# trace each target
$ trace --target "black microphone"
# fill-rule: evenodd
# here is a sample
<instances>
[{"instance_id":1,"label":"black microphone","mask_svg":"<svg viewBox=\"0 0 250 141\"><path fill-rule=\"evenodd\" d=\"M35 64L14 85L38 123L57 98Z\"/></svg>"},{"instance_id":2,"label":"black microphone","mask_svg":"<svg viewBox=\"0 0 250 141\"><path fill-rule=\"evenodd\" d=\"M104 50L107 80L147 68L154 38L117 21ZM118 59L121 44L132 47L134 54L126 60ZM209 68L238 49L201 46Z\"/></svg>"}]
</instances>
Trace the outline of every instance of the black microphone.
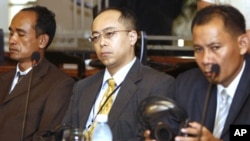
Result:
<instances>
[{"instance_id":1,"label":"black microphone","mask_svg":"<svg viewBox=\"0 0 250 141\"><path fill-rule=\"evenodd\" d=\"M220 66L217 64L213 64L211 68L212 77L211 78L213 84L214 82L214 77L218 75L220 71Z\"/></svg>"},{"instance_id":2,"label":"black microphone","mask_svg":"<svg viewBox=\"0 0 250 141\"><path fill-rule=\"evenodd\" d=\"M26 99L25 104L24 115L22 125L21 140L22 141L23 141L24 135L26 124L27 112L29 104L29 100L31 85L32 78L34 66L36 66L36 65L38 62L40 58L40 53L38 52L33 52L31 56L32 66L32 70L31 68L30 75L28 85Z\"/></svg>"},{"instance_id":3,"label":"black microphone","mask_svg":"<svg viewBox=\"0 0 250 141\"><path fill-rule=\"evenodd\" d=\"M213 64L211 68L211 74L212 72L211 78L211 82L210 80L209 84L206 94L205 102L203 108L202 118L201 123L200 134L198 136L198 141L200 141L200 139L202 135L202 127L203 127L207 112L207 109L209 100L211 93L213 83L214 85L214 80L216 76L220 73L220 66L217 64Z\"/></svg>"},{"instance_id":4,"label":"black microphone","mask_svg":"<svg viewBox=\"0 0 250 141\"><path fill-rule=\"evenodd\" d=\"M40 53L38 52L33 52L31 58L32 63L32 67L36 65L38 62L40 58Z\"/></svg>"}]
</instances>

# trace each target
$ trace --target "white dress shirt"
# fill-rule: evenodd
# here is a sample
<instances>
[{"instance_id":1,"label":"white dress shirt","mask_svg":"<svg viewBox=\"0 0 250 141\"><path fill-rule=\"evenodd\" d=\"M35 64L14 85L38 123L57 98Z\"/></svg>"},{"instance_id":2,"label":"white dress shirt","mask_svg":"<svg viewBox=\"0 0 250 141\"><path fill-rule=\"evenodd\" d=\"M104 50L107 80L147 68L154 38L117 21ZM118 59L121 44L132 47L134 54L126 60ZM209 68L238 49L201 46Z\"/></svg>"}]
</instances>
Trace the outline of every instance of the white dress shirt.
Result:
<instances>
[{"instance_id":1,"label":"white dress shirt","mask_svg":"<svg viewBox=\"0 0 250 141\"><path fill-rule=\"evenodd\" d=\"M121 87L117 88L119 85L120 87L127 74L136 60L136 58L135 57L132 61L122 68L112 76L110 74L107 69L106 67L105 71L104 76L102 84L101 89L96 100L96 101L91 110L91 113L89 115L88 122L87 120L86 127L85 126L86 130L92 124L96 117L98 111L99 105L99 104L101 100L104 95L105 92L108 87L108 82L107 82L111 77L115 80L117 89L114 93L114 102L120 88Z\"/></svg>"},{"instance_id":2,"label":"white dress shirt","mask_svg":"<svg viewBox=\"0 0 250 141\"><path fill-rule=\"evenodd\" d=\"M31 66L29 69L28 69L22 72L19 68L19 65L17 64L15 77L14 78L12 82L11 88L9 92L10 94L11 92L14 88L18 81L18 76L19 78L18 73L19 71L20 75L25 75L29 73L32 68Z\"/></svg>"}]
</instances>

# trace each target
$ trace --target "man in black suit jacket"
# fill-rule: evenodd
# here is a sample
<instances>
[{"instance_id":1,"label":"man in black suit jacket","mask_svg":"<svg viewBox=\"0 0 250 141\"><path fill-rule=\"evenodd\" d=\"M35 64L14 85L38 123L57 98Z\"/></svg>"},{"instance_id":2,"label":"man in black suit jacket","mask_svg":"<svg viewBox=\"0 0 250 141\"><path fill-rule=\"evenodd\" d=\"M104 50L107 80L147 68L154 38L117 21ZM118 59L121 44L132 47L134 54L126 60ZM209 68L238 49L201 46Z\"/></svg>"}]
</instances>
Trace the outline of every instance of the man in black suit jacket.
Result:
<instances>
[{"instance_id":1,"label":"man in black suit jacket","mask_svg":"<svg viewBox=\"0 0 250 141\"><path fill-rule=\"evenodd\" d=\"M170 76L152 69L152 68L142 65L140 61L135 56L134 48L137 40L136 23L135 18L132 12L126 9L122 9L110 8L100 12L94 20L92 26L92 35L89 40L92 41L94 48L99 60L106 66L105 70L101 71L96 74L76 83L73 90L73 94L68 111L64 119L64 123L73 125L75 127L83 129L87 128L92 125L93 121L98 113L98 108L97 107L99 104L98 99L102 98L104 92L107 79L114 78L118 89L114 93L115 99L108 115L108 124L110 125L113 135L113 140L117 141L121 140L126 141L131 140L139 140L142 132L142 127L140 126L137 110L141 101L148 96L166 96L172 94L174 91L174 78Z\"/></svg>"},{"instance_id":2,"label":"man in black suit jacket","mask_svg":"<svg viewBox=\"0 0 250 141\"><path fill-rule=\"evenodd\" d=\"M17 61L17 67L9 72L5 72L0 75L0 134L0 140L9 141L16 141L20 140L27 141L40 139L41 135L48 131L52 131L60 124L68 106L69 100L72 93L72 89L74 84L74 80L48 61L44 56L45 51L52 41L55 33L56 28L55 15L45 7L36 6L26 8L17 13L12 20L9 28L10 32L9 43L9 50L10 58ZM18 73L25 74L25 75L18 83ZM39 53L33 58L37 61L32 61L31 57L34 51Z\"/></svg>"},{"instance_id":3,"label":"man in black suit jacket","mask_svg":"<svg viewBox=\"0 0 250 141\"><path fill-rule=\"evenodd\" d=\"M237 125L241 124L250 125L250 114L249 110L250 102L250 93L249 89L250 81L250 56L246 55L249 45L249 41L246 34L245 21L243 15L236 9L230 6L222 5L221 6L213 5L205 8L199 11L194 18L192 24L192 30L194 49L194 53L199 69L198 68L191 70L179 75L177 79L175 96L174 94L173 98L188 114L190 120L189 127L180 129L182 133L191 135L193 136L179 136L175 137L175 141L193 140L210 141L217 141L221 140L226 141L230 141L230 125ZM216 118L218 114L221 94L221 92L224 88L229 96L229 109L227 113L225 113L226 117L221 131L214 130L217 125L216 122ZM209 86L209 83L213 83L203 127L201 131L203 119L203 108L205 104L207 90ZM214 64L219 64L220 69L219 73L212 72L211 69ZM149 141L148 134L150 132L145 132L146 140ZM224 108L227 106L221 106Z\"/></svg>"}]
</instances>

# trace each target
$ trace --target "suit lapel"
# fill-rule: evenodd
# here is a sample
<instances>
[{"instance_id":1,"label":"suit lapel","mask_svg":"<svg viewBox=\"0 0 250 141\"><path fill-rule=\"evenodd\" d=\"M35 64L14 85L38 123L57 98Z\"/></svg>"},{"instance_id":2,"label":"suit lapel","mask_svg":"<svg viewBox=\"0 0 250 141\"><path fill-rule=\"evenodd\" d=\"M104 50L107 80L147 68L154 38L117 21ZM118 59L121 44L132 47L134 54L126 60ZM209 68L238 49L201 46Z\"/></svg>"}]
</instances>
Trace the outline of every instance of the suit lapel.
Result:
<instances>
[{"instance_id":1,"label":"suit lapel","mask_svg":"<svg viewBox=\"0 0 250 141\"><path fill-rule=\"evenodd\" d=\"M79 103L79 105L78 109L80 109L79 114L80 119L78 119L81 127L85 127L87 121L89 116L89 114L93 114L91 112L92 107L95 102L97 96L98 96L102 82L103 78L104 71L103 71L99 73L94 77L97 78L92 80L94 81L88 83L91 84L88 89L83 90L80 88L82 91L80 97L80 99L78 101L82 103ZM85 101L83 102L80 101ZM85 114L88 113L87 115Z\"/></svg>"},{"instance_id":2,"label":"suit lapel","mask_svg":"<svg viewBox=\"0 0 250 141\"><path fill-rule=\"evenodd\" d=\"M27 74L22 80L22 81L19 82L21 83L17 83L13 90L11 92L6 98L4 101L5 102L6 102L16 97L17 96L19 96L21 94L27 93L26 92L28 88L28 79L30 75L31 74Z\"/></svg>"},{"instance_id":3,"label":"suit lapel","mask_svg":"<svg viewBox=\"0 0 250 141\"><path fill-rule=\"evenodd\" d=\"M0 104L2 104L4 100L9 94L10 89L12 84L13 78L14 80L15 72L17 71L13 70L7 73L5 74L7 75L2 75L0 78L0 82L1 88L0 86L0 91L2 94L0 96Z\"/></svg>"},{"instance_id":4,"label":"suit lapel","mask_svg":"<svg viewBox=\"0 0 250 141\"><path fill-rule=\"evenodd\" d=\"M117 97L114 104L113 105L110 112L109 118L113 120L109 120L109 122L111 126L112 127L114 123L118 120L120 116L123 111L122 109L125 109L130 100L133 96L136 90L137 90L137 86L132 81L128 81L124 83L122 84L124 85L122 85L118 95L117 96ZM115 106L118 105L120 106Z\"/></svg>"},{"instance_id":5,"label":"suit lapel","mask_svg":"<svg viewBox=\"0 0 250 141\"><path fill-rule=\"evenodd\" d=\"M19 82L21 83L16 84L16 85L12 91L5 99L3 102L3 103L7 102L12 99L18 96L23 94L27 94L27 93L29 82L31 75L31 71ZM36 85L41 81L42 77L48 73L49 66L48 61L44 59L42 62L33 68L33 74L30 88L34 87ZM10 85L12 82L11 80Z\"/></svg>"},{"instance_id":6,"label":"suit lapel","mask_svg":"<svg viewBox=\"0 0 250 141\"><path fill-rule=\"evenodd\" d=\"M250 78L248 73L250 72L250 60L249 56L246 60L245 70L244 71L242 75L239 83L237 88L232 102L231 105L228 115L228 118L226 120L222 135L222 137L224 133L229 132L230 124L234 123L238 115L241 111L242 107L243 107L246 100L248 100L249 96L250 96L250 92L248 91L250 83Z\"/></svg>"},{"instance_id":7,"label":"suit lapel","mask_svg":"<svg viewBox=\"0 0 250 141\"><path fill-rule=\"evenodd\" d=\"M120 116L123 111L122 109L125 109L130 100L134 95L137 89L138 89L136 84L141 78L141 64L138 59L132 67L125 78L122 84L115 101L111 109L109 116L110 120L109 121L110 126L112 127L117 120L118 120ZM117 106L118 105L120 106Z\"/></svg>"},{"instance_id":8,"label":"suit lapel","mask_svg":"<svg viewBox=\"0 0 250 141\"><path fill-rule=\"evenodd\" d=\"M217 89L216 85L213 85L212 88L208 104L208 107L206 117L205 124L211 132L212 131L213 131L215 119L216 114L217 98Z\"/></svg>"},{"instance_id":9,"label":"suit lapel","mask_svg":"<svg viewBox=\"0 0 250 141\"><path fill-rule=\"evenodd\" d=\"M206 111L206 114L204 124L210 131L213 131L214 122L216 113L216 104L217 90L216 85L213 85L211 90L209 99ZM205 109L204 109L206 97L208 93L207 92L209 84L207 80L204 77L204 81L200 82L197 84L196 85L197 89L200 89L200 91L198 90L196 94L197 94L198 101L197 99L198 105L197 105L199 108L200 114L199 118L200 117L199 121L201 122L202 120L202 115Z\"/></svg>"}]
</instances>

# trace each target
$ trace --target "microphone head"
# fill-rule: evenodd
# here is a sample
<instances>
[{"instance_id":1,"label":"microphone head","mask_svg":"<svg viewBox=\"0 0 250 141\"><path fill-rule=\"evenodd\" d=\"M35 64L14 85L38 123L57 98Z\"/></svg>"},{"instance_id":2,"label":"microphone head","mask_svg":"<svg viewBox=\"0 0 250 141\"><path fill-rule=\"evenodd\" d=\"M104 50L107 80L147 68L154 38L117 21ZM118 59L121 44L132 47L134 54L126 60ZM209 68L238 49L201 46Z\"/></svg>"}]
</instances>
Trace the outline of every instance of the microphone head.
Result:
<instances>
[{"instance_id":1,"label":"microphone head","mask_svg":"<svg viewBox=\"0 0 250 141\"><path fill-rule=\"evenodd\" d=\"M220 70L220 66L217 64L213 64L211 68L211 72L215 74L215 75L219 74Z\"/></svg>"},{"instance_id":2,"label":"microphone head","mask_svg":"<svg viewBox=\"0 0 250 141\"><path fill-rule=\"evenodd\" d=\"M40 58L40 53L36 51L37 52L33 52L31 57L32 63L33 61L35 65L39 60Z\"/></svg>"}]
</instances>

